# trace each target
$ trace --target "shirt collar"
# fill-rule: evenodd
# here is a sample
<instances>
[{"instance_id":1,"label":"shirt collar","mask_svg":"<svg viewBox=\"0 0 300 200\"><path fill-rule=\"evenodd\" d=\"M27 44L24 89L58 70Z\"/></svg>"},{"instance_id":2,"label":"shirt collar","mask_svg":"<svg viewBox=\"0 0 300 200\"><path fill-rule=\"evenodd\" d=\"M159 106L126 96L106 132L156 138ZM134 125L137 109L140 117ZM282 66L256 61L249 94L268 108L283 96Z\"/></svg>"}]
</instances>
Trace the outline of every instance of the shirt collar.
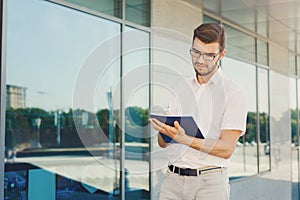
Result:
<instances>
[{"instance_id":1,"label":"shirt collar","mask_svg":"<svg viewBox=\"0 0 300 200\"><path fill-rule=\"evenodd\" d=\"M220 66L218 69L219 70L217 70L206 84L210 84L217 85L218 82L220 81L223 74L223 72ZM195 75L192 78L192 83L194 84L198 84L198 81Z\"/></svg>"}]
</instances>

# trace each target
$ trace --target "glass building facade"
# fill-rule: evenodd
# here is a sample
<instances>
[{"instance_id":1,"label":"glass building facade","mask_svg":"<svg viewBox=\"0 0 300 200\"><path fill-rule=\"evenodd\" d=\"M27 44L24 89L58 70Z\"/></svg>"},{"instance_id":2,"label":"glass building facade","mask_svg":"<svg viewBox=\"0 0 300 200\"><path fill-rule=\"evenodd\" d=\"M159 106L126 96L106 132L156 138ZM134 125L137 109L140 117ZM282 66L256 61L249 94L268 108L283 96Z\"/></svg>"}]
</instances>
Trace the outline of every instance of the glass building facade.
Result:
<instances>
[{"instance_id":1,"label":"glass building facade","mask_svg":"<svg viewBox=\"0 0 300 200\"><path fill-rule=\"evenodd\" d=\"M12 100L7 103L5 128L5 169L4 196L8 199L40 199L43 195L48 197L42 199L125 199L150 199L150 160L149 151L150 145L148 122L150 75L150 36L148 28L150 21L149 15L150 9L148 1L139 2L127 1L123 10L123 1L68 1L54 2L27 0L25 1L7 1L7 50L6 82L26 89L26 97L22 98L25 102L20 106L15 107ZM7 98L13 99L13 87L9 86ZM145 26L143 30L130 25L131 22ZM113 16L105 19L102 14ZM124 18L123 11L125 10L126 18ZM23 168L18 167L24 162Z\"/></svg>"},{"instance_id":2,"label":"glass building facade","mask_svg":"<svg viewBox=\"0 0 300 200\"><path fill-rule=\"evenodd\" d=\"M163 112L168 103L168 98L173 88L180 79L191 76L193 72L189 53L193 28L203 22L217 22L223 24L227 33L227 54L220 64L224 72L240 83L247 93L248 108L247 131L239 140L231 160L229 171L232 199L260 199L298 199L300 186L299 143L300 128L299 107L300 84L299 73L299 44L292 39L284 46L273 41L274 25L269 23L266 11L249 9L250 5L238 0L221 1L163 0L89 0L51 0L47 1L33 0L2 0L3 24L1 82L1 136L3 147L2 180L0 198L5 199L40 200L69 199L158 199L160 186L168 163L166 151L157 145L157 134L151 128L148 121L149 111ZM297 38L297 32L289 38Z\"/></svg>"}]
</instances>

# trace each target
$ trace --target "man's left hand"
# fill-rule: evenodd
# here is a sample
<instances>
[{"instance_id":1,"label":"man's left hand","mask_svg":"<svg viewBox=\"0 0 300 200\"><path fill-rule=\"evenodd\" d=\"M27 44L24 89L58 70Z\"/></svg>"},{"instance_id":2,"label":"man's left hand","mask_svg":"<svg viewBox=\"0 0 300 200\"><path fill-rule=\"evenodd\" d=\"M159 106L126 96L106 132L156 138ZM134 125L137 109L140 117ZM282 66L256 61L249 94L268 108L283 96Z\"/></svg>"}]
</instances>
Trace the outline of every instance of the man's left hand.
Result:
<instances>
[{"instance_id":1,"label":"man's left hand","mask_svg":"<svg viewBox=\"0 0 300 200\"><path fill-rule=\"evenodd\" d=\"M150 121L154 129L160 132L161 133L166 135L173 139L179 143L186 144L188 145L190 143L188 142L190 138L188 135L186 135L185 131L180 125L178 121L175 121L174 123L174 127L172 126L167 125L154 118L151 118Z\"/></svg>"}]
</instances>

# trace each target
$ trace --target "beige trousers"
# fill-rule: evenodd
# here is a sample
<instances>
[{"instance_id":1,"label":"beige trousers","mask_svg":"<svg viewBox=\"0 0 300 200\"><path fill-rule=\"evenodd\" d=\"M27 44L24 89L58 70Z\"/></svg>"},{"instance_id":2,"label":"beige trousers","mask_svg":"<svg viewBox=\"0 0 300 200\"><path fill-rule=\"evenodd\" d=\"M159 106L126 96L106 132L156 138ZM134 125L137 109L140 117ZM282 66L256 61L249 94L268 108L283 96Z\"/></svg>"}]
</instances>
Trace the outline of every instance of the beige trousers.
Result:
<instances>
[{"instance_id":1,"label":"beige trousers","mask_svg":"<svg viewBox=\"0 0 300 200\"><path fill-rule=\"evenodd\" d=\"M168 169L163 180L160 192L160 200L229 200L230 190L229 181L226 168L221 169L209 171L198 176L181 176L177 174L172 172Z\"/></svg>"}]
</instances>

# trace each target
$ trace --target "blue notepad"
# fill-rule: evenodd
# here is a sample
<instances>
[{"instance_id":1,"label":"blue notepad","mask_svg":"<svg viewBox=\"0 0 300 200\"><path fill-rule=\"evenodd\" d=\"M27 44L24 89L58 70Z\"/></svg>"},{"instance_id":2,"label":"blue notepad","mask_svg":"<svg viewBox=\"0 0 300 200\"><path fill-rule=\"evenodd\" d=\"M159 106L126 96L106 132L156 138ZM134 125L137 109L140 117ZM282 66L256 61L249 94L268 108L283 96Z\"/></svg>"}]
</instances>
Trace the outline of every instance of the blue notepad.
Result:
<instances>
[{"instance_id":1,"label":"blue notepad","mask_svg":"<svg viewBox=\"0 0 300 200\"><path fill-rule=\"evenodd\" d=\"M181 127L184 128L186 134L193 137L205 139L201 131L194 120L192 116L187 116L169 115L165 115L150 113L150 117L153 118L157 119L163 123L168 124L166 125L174 126L174 121L178 121ZM166 143L176 143L176 141L171 138L167 136L162 133L160 133L162 137Z\"/></svg>"}]
</instances>

